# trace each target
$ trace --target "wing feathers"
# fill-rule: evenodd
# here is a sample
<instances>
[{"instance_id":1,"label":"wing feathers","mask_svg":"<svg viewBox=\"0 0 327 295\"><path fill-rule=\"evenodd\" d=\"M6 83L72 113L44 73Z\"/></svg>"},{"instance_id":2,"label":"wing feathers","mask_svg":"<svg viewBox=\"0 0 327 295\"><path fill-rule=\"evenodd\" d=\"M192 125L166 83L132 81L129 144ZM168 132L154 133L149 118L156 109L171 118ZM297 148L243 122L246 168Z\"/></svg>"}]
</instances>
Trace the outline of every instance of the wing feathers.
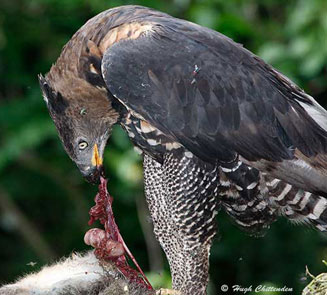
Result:
<instances>
[{"instance_id":1,"label":"wing feathers","mask_svg":"<svg viewBox=\"0 0 327 295\"><path fill-rule=\"evenodd\" d=\"M152 19L152 31L150 35L141 36L137 39L115 43L104 54L102 65L103 76L109 90L126 105L144 118L161 131L172 136L194 154L205 161L231 162L240 154L247 162L264 171L273 168L275 177L292 181L297 184L308 186L308 190L318 190L327 192L327 186L321 180L326 176L315 170L314 164L317 160L307 164L310 168L310 175L317 178L310 182L306 174L308 169L296 162L295 149L311 160L320 155L327 155L327 120L324 119L325 111L317 107L317 103L286 78L251 53L221 34L165 15L165 17ZM327 168L325 161L319 162ZM291 164L288 169L285 163Z\"/></svg>"}]
</instances>

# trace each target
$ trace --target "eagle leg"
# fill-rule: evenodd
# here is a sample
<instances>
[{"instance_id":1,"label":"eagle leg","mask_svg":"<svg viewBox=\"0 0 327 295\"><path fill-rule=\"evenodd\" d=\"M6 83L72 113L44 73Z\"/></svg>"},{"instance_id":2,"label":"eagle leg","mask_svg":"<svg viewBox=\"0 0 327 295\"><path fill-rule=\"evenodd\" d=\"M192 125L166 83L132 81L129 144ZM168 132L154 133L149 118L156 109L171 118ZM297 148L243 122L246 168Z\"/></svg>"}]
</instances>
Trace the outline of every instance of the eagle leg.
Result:
<instances>
[{"instance_id":1,"label":"eagle leg","mask_svg":"<svg viewBox=\"0 0 327 295\"><path fill-rule=\"evenodd\" d=\"M205 294L208 281L209 255L212 239L216 232L215 218L218 206L217 194L218 190L218 175L216 166L204 163L195 157L189 158L182 154L169 153L164 156L164 160L161 164L145 154L144 163L145 192L154 227L154 232L166 255L170 266L173 284L173 289L181 291L183 295L194 294Z\"/></svg>"}]
</instances>

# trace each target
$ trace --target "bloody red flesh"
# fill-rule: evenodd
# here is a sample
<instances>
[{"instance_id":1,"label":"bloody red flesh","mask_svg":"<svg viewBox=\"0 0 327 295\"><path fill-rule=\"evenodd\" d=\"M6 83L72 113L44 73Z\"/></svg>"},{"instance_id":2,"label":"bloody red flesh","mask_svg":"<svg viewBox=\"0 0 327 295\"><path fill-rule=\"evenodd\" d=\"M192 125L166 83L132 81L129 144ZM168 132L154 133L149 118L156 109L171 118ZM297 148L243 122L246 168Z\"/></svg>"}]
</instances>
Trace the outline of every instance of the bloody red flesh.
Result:
<instances>
[{"instance_id":1,"label":"bloody red flesh","mask_svg":"<svg viewBox=\"0 0 327 295\"><path fill-rule=\"evenodd\" d=\"M129 250L121 236L113 215L112 206L113 198L109 194L107 190L107 180L101 176L100 180L99 191L95 198L96 205L91 208L89 212L90 218L88 224L92 225L94 221L99 220L102 225L104 225L105 236L98 234L101 236L101 240L95 243L95 254L98 259L110 261L115 264L122 274L130 281L142 285L148 289L152 290L152 287L141 269L137 263L134 257ZM126 257L124 254L119 256L112 255L114 251L108 251L108 245L110 241L118 242L123 246L124 250L137 267L138 271L132 268L128 265Z\"/></svg>"}]
</instances>

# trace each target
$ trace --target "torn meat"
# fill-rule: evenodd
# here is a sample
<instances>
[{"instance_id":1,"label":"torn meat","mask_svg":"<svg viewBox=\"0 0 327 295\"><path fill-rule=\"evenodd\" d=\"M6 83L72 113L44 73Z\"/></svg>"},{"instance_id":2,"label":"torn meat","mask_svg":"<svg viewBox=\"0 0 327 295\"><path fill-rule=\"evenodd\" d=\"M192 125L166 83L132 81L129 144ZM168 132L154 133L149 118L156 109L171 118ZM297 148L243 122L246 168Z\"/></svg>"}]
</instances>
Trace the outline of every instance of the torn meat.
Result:
<instances>
[{"instance_id":1,"label":"torn meat","mask_svg":"<svg viewBox=\"0 0 327 295\"><path fill-rule=\"evenodd\" d=\"M149 282L133 256L127 247L121 236L113 215L112 206L113 199L109 194L107 190L107 180L101 176L100 181L99 190L95 198L95 206L92 207L89 212L90 218L88 224L91 225L97 220L104 226L104 230L95 228L88 231L85 235L84 239L85 243L95 248L95 254L98 259L102 260L111 261L128 280L142 285L146 288L152 290L152 286ZM138 270L133 269L129 266L126 257L126 253L136 266Z\"/></svg>"}]
</instances>

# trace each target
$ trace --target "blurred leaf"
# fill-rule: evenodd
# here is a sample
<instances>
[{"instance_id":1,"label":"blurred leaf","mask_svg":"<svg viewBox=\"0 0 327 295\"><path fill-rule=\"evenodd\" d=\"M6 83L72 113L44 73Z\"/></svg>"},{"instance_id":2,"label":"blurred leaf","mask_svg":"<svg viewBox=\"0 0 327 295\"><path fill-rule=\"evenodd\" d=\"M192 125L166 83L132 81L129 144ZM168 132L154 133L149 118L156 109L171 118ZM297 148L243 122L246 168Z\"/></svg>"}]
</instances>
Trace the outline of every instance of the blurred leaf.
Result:
<instances>
[{"instance_id":1,"label":"blurred leaf","mask_svg":"<svg viewBox=\"0 0 327 295\"><path fill-rule=\"evenodd\" d=\"M218 22L220 16L218 12L214 10L209 7L202 5L196 5L190 10L189 14L192 20L193 21L199 24L210 28L214 28Z\"/></svg>"},{"instance_id":2,"label":"blurred leaf","mask_svg":"<svg viewBox=\"0 0 327 295\"><path fill-rule=\"evenodd\" d=\"M164 288L171 289L172 284L171 280L170 273L166 271L161 272L163 273L156 273L150 272L152 273L146 273L146 275L152 285L155 289Z\"/></svg>"},{"instance_id":3,"label":"blurred leaf","mask_svg":"<svg viewBox=\"0 0 327 295\"><path fill-rule=\"evenodd\" d=\"M327 62L327 57L324 52L320 51L315 51L317 52L311 52L311 54L303 61L300 69L302 73L306 76L311 77L315 75L321 71L326 64Z\"/></svg>"},{"instance_id":4,"label":"blurred leaf","mask_svg":"<svg viewBox=\"0 0 327 295\"><path fill-rule=\"evenodd\" d=\"M300 36L292 40L289 47L290 47L290 53L295 57L301 57L308 54L312 48L311 47L312 42L315 42L313 41L311 36Z\"/></svg>"},{"instance_id":5,"label":"blurred leaf","mask_svg":"<svg viewBox=\"0 0 327 295\"><path fill-rule=\"evenodd\" d=\"M34 148L42 142L55 134L55 129L54 131L53 124L48 120L35 120L26 123L22 129L16 130L14 135L12 135L7 139L6 143L1 146L0 157L0 171L11 161L16 159L24 152L29 149Z\"/></svg>"},{"instance_id":6,"label":"blurred leaf","mask_svg":"<svg viewBox=\"0 0 327 295\"><path fill-rule=\"evenodd\" d=\"M285 58L287 55L286 48L282 44L274 43L270 43L268 42L260 48L259 53L258 53L260 57L264 59L267 63L276 63L281 60L285 59Z\"/></svg>"}]
</instances>

